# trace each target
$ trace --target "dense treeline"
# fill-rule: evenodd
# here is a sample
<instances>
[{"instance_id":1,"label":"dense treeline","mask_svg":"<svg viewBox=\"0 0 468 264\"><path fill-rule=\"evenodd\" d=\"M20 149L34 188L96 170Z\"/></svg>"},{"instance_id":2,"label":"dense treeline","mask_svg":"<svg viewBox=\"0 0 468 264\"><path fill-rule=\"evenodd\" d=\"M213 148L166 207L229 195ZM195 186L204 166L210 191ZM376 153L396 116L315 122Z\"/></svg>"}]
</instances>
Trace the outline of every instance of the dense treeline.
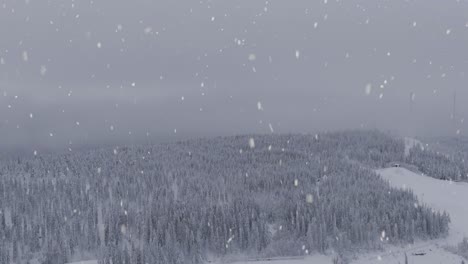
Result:
<instances>
[{"instance_id":1,"label":"dense treeline","mask_svg":"<svg viewBox=\"0 0 468 264\"><path fill-rule=\"evenodd\" d=\"M416 166L418 170L425 174L438 179L458 181L468 181L468 167L464 159L457 158L457 156L451 155L445 155L437 151L426 148L421 148L419 145L410 149L408 157L406 158L407 162L411 164Z\"/></svg>"},{"instance_id":2,"label":"dense treeline","mask_svg":"<svg viewBox=\"0 0 468 264\"><path fill-rule=\"evenodd\" d=\"M80 257L82 253L94 254L103 263L200 263L212 258L234 255L240 253L247 255L298 255L331 249L341 252L365 248L371 249L381 247L383 243L412 242L416 238L429 239L447 234L449 217L444 213L434 212L418 202L412 193L392 188L367 167L379 167L392 161L405 159L403 142L376 131L354 131L315 135L239 136L185 141L177 143L107 149L53 156L41 156L4 163L0 170L0 263L19 263L23 260L37 258L43 263L62 263Z\"/></svg>"}]
</instances>

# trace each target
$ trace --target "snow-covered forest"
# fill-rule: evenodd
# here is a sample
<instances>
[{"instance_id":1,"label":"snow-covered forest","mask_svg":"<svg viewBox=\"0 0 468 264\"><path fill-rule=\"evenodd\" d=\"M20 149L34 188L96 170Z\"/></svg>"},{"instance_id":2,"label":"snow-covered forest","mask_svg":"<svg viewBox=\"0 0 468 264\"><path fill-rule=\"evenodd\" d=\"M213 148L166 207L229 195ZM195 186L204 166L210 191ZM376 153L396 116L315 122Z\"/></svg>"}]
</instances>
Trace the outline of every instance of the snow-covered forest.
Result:
<instances>
[{"instance_id":1,"label":"snow-covered forest","mask_svg":"<svg viewBox=\"0 0 468 264\"><path fill-rule=\"evenodd\" d=\"M449 155L437 152L438 151L423 148L423 147L418 146L411 149L407 158L407 162L416 166L418 170L426 174L439 179L457 181L468 181L468 166L463 158L459 155Z\"/></svg>"},{"instance_id":2,"label":"snow-covered forest","mask_svg":"<svg viewBox=\"0 0 468 264\"><path fill-rule=\"evenodd\" d=\"M306 0L282 1L220 0L0 0L0 264L395 264L468 264L468 121L468 51L468 0Z\"/></svg>"},{"instance_id":3,"label":"snow-covered forest","mask_svg":"<svg viewBox=\"0 0 468 264\"><path fill-rule=\"evenodd\" d=\"M392 162L405 161L404 141L376 131L349 131L308 135L259 135L224 137L183 141L175 143L109 148L63 154L39 155L32 158L18 158L1 163L0 176L0 237L0 263L25 263L32 259L59 264L89 256L99 259L101 263L201 263L214 259L234 257L241 254L245 256L291 256L333 251L344 261L349 252L380 249L387 244L411 243L416 240L443 237L448 233L449 216L419 203L414 194L409 191L394 189L371 169L383 167ZM411 151L411 157L418 157L418 162L431 162L430 156Z\"/></svg>"}]
</instances>

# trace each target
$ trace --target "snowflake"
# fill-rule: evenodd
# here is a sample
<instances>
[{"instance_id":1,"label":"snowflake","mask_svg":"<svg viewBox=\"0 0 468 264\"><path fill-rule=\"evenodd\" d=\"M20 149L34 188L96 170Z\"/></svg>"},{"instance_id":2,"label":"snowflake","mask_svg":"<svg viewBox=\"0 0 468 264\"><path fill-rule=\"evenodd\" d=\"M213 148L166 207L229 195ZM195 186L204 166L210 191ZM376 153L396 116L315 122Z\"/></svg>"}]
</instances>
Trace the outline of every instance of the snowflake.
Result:
<instances>
[{"instance_id":1,"label":"snowflake","mask_svg":"<svg viewBox=\"0 0 468 264\"><path fill-rule=\"evenodd\" d=\"M370 95L370 94L372 90L372 84L368 83L365 88L365 93L366 95Z\"/></svg>"},{"instance_id":2,"label":"snowflake","mask_svg":"<svg viewBox=\"0 0 468 264\"><path fill-rule=\"evenodd\" d=\"M255 142L253 138L250 138L249 141L249 146L251 149L255 148Z\"/></svg>"},{"instance_id":3,"label":"snowflake","mask_svg":"<svg viewBox=\"0 0 468 264\"><path fill-rule=\"evenodd\" d=\"M257 103L257 108L259 111L263 111L264 110L261 102L259 100Z\"/></svg>"},{"instance_id":4,"label":"snowflake","mask_svg":"<svg viewBox=\"0 0 468 264\"><path fill-rule=\"evenodd\" d=\"M47 67L44 65L43 64L40 68L40 73L42 76L46 76L45 75L47 72Z\"/></svg>"},{"instance_id":5,"label":"snowflake","mask_svg":"<svg viewBox=\"0 0 468 264\"><path fill-rule=\"evenodd\" d=\"M29 59L28 52L27 51L23 51L22 56L23 61L27 62Z\"/></svg>"}]
</instances>

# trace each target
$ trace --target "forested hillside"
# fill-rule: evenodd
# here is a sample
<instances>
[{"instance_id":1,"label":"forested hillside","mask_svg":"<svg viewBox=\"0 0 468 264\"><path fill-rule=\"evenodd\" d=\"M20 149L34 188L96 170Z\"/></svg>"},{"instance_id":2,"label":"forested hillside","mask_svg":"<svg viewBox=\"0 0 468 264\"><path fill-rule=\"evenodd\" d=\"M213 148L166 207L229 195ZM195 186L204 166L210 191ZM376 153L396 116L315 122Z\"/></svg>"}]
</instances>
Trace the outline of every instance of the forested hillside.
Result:
<instances>
[{"instance_id":1,"label":"forested hillside","mask_svg":"<svg viewBox=\"0 0 468 264\"><path fill-rule=\"evenodd\" d=\"M0 263L19 263L36 257L43 263L61 263L78 258L85 253L108 263L203 263L206 259L240 254L252 256L301 255L333 249L341 254L354 250L379 248L386 243L405 243L420 239L436 238L447 234L449 218L444 212L435 212L418 202L413 194L407 191L393 189L369 168L380 167L391 162L404 160L404 143L377 131L351 131L313 135L271 135L226 137L185 141L176 143L113 148L59 155L38 156L1 163L0 173Z\"/></svg>"},{"instance_id":2,"label":"forested hillside","mask_svg":"<svg viewBox=\"0 0 468 264\"><path fill-rule=\"evenodd\" d=\"M468 161L468 149L465 147L468 145L466 140L455 138L457 139L447 139L432 145L431 143L430 147L423 147L418 145L410 149L408 157L406 157L406 162L416 166L418 170L427 175L443 180L464 181L468 181L468 165L466 161Z\"/></svg>"}]
</instances>

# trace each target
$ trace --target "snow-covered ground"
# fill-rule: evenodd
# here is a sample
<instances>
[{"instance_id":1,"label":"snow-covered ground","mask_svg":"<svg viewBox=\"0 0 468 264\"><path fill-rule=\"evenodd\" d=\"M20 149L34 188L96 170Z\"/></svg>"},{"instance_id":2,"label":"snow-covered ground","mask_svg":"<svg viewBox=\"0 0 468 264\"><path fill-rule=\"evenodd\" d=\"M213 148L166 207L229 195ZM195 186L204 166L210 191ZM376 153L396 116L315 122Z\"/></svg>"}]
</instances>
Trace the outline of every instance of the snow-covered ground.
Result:
<instances>
[{"instance_id":1,"label":"snow-covered ground","mask_svg":"<svg viewBox=\"0 0 468 264\"><path fill-rule=\"evenodd\" d=\"M468 183L458 183L439 180L412 172L404 168L389 168L376 171L381 177L390 182L393 187L400 188L410 188L417 195L420 202L426 204L435 210L446 211L451 217L450 231L448 237L441 239L416 243L405 247L388 246L385 251L368 253L360 256L351 262L351 264L372 264L376 263L387 264L403 264L405 260L405 252L408 258L408 263L413 264L460 264L463 258L445 250L446 246L453 246L462 241L463 236L468 236ZM235 264L267 264L307 264L311 263L316 264L329 264L333 262L331 256L315 255L302 259L290 260L238 262ZM412 141L411 144L421 144L417 141Z\"/></svg>"},{"instance_id":2,"label":"snow-covered ground","mask_svg":"<svg viewBox=\"0 0 468 264\"><path fill-rule=\"evenodd\" d=\"M374 263L391 264L404 263L405 253L407 254L409 263L420 264L436 264L440 263L447 264L459 264L463 259L456 255L445 250L446 246L453 246L462 241L463 237L468 235L468 183L458 183L439 180L412 172L404 168L389 168L376 171L385 179L389 181L392 186L399 188L410 188L417 195L420 202L426 204L435 210L446 211L451 217L450 229L448 237L432 241L420 242L404 247L389 247L383 252L379 252L366 254L358 258L353 264L367 264ZM425 254L423 255L414 255L416 254Z\"/></svg>"},{"instance_id":3,"label":"snow-covered ground","mask_svg":"<svg viewBox=\"0 0 468 264\"><path fill-rule=\"evenodd\" d=\"M433 209L449 213L451 220L449 236L446 240L447 244L454 245L460 242L464 236L468 236L468 183L465 183L440 180L418 174L403 168L388 168L377 171L384 179L389 181L394 187L409 188L418 196L420 202L426 204Z\"/></svg>"},{"instance_id":4,"label":"snow-covered ground","mask_svg":"<svg viewBox=\"0 0 468 264\"><path fill-rule=\"evenodd\" d=\"M405 264L405 252L408 259L408 263L413 264L460 264L463 259L461 257L447 251L442 248L436 242L432 241L431 243L417 243L414 245L409 246L405 248L391 247L387 248L385 252L379 252L366 254L361 256L356 260L352 261L351 264L371 264L375 263L382 264ZM419 256L414 254L426 254Z\"/></svg>"},{"instance_id":5,"label":"snow-covered ground","mask_svg":"<svg viewBox=\"0 0 468 264\"><path fill-rule=\"evenodd\" d=\"M83 261L79 262L67 263L68 264L98 264L98 261L96 260L92 260L88 261Z\"/></svg>"},{"instance_id":6,"label":"snow-covered ground","mask_svg":"<svg viewBox=\"0 0 468 264\"><path fill-rule=\"evenodd\" d=\"M300 259L280 259L276 260L274 259L270 260L254 261L243 261L232 263L235 264L331 264L332 262L332 257L324 255L318 254L310 256Z\"/></svg>"}]
</instances>

